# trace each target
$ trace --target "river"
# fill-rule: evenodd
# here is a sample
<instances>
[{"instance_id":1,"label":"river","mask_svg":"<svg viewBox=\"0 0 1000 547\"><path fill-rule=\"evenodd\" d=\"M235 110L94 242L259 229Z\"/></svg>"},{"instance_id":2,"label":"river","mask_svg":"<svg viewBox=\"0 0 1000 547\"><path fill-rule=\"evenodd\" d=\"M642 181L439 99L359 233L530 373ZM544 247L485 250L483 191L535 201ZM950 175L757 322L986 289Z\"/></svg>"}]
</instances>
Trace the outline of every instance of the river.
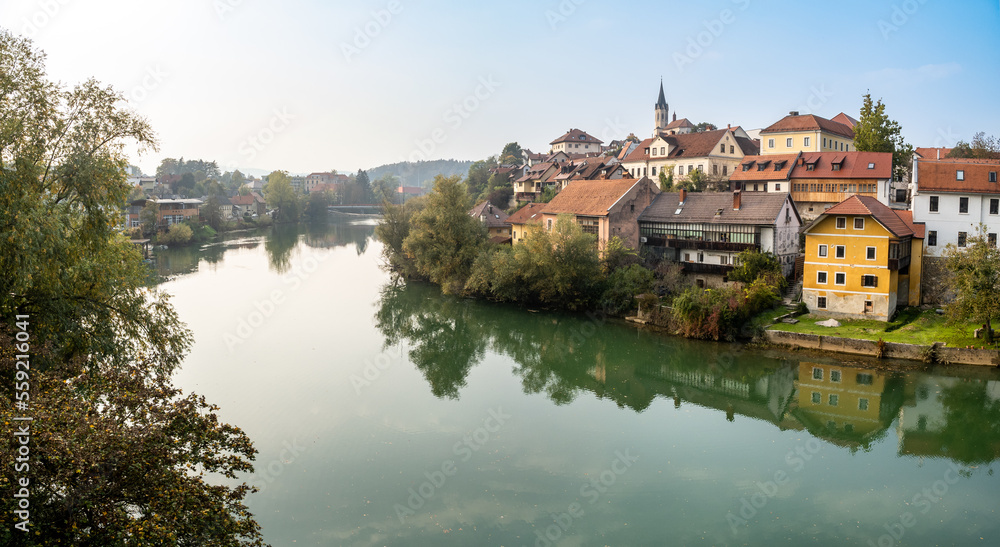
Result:
<instances>
[{"instance_id":1,"label":"river","mask_svg":"<svg viewBox=\"0 0 1000 547\"><path fill-rule=\"evenodd\" d=\"M994 369L927 367L912 363L889 368L875 361L842 362L837 356L750 350L739 345L690 341L638 329L617 320L525 309L445 296L429 285L394 285L380 266L380 249L371 220L336 220L324 227L276 229L272 232L235 234L213 245L157 252L157 271L181 318L193 330L195 342L175 383L221 406L220 417L246 431L259 451L255 473L243 478L261 489L247 500L271 545L518 546L767 545L1000 545L999 480L992 468L1000 453L1000 376Z\"/></svg>"}]
</instances>

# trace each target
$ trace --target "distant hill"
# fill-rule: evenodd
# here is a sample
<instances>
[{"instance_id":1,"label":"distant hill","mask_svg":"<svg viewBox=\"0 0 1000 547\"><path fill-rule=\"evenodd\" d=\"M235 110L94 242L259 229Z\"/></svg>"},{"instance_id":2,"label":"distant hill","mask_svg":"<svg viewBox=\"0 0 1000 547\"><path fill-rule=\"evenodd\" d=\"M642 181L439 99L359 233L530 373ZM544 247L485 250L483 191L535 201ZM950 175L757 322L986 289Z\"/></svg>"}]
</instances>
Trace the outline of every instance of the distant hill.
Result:
<instances>
[{"instance_id":1,"label":"distant hill","mask_svg":"<svg viewBox=\"0 0 1000 547\"><path fill-rule=\"evenodd\" d=\"M403 186L417 186L428 187L435 176L439 174L447 176L458 175L465 177L474 161L444 160L433 160L431 161L409 162L402 162L384 165L366 170L370 180L377 180L387 173L393 174L399 177Z\"/></svg>"}]
</instances>

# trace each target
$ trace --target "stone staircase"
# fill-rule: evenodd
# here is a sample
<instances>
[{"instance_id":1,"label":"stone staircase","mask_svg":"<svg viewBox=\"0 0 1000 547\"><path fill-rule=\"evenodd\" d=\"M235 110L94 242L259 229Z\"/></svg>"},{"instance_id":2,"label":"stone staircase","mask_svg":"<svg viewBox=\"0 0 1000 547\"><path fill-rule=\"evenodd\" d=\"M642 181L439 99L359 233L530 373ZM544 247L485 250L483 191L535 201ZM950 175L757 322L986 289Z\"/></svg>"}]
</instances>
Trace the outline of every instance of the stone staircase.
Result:
<instances>
[{"instance_id":1,"label":"stone staircase","mask_svg":"<svg viewBox=\"0 0 1000 547\"><path fill-rule=\"evenodd\" d=\"M783 303L789 307L794 307L795 305L800 299L803 283L801 278L789 285L783 296Z\"/></svg>"}]
</instances>

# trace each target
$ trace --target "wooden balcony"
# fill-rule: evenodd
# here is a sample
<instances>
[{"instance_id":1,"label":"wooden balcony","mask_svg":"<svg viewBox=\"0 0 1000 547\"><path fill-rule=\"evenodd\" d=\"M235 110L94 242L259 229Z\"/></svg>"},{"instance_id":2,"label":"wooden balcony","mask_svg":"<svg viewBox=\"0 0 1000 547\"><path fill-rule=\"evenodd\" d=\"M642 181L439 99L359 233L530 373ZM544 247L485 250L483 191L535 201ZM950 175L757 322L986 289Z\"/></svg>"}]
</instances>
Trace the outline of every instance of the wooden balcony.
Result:
<instances>
[{"instance_id":1,"label":"wooden balcony","mask_svg":"<svg viewBox=\"0 0 1000 547\"><path fill-rule=\"evenodd\" d=\"M739 252L750 249L756 249L758 246L752 243L740 243L726 242L679 239L665 239L665 246L678 249L707 250L722 251Z\"/></svg>"},{"instance_id":2,"label":"wooden balcony","mask_svg":"<svg viewBox=\"0 0 1000 547\"><path fill-rule=\"evenodd\" d=\"M688 262L681 262L684 273L696 273L711 274L726 275L733 270L734 266L730 265L715 264Z\"/></svg>"},{"instance_id":3,"label":"wooden balcony","mask_svg":"<svg viewBox=\"0 0 1000 547\"><path fill-rule=\"evenodd\" d=\"M911 256L906 256L901 258L895 259L888 259L888 269L892 271L897 271L901 269L905 268L909 266L911 262Z\"/></svg>"}]
</instances>

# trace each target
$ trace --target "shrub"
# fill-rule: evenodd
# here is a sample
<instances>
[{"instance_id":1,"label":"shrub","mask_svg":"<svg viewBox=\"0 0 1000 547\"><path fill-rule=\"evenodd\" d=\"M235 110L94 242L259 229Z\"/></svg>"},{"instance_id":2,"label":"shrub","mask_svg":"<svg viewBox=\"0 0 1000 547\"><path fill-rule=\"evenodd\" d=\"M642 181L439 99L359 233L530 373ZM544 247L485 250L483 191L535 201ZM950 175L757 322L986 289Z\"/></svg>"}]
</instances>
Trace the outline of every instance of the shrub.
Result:
<instances>
[{"instance_id":1,"label":"shrub","mask_svg":"<svg viewBox=\"0 0 1000 547\"><path fill-rule=\"evenodd\" d=\"M170 246L175 246L184 245L190 242L193 236L193 231L188 225L180 223L171 226L166 233L160 235L158 239L159 243Z\"/></svg>"},{"instance_id":2,"label":"shrub","mask_svg":"<svg viewBox=\"0 0 1000 547\"><path fill-rule=\"evenodd\" d=\"M652 271L638 264L633 264L627 267L615 270L610 275L607 282L607 287L601 296L601 304L606 313L617 315L636 309L636 295L647 293L653 289L654 275Z\"/></svg>"}]
</instances>

